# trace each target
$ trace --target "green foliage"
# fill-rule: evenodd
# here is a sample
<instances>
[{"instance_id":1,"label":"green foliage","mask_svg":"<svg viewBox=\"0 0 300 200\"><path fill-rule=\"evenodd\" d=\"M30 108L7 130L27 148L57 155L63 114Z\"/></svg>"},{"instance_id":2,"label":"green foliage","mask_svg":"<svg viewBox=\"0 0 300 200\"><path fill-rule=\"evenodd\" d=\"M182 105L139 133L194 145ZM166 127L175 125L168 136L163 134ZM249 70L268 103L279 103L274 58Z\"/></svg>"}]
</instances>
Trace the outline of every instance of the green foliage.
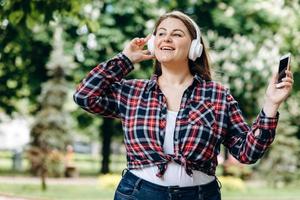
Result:
<instances>
[{"instance_id":1,"label":"green foliage","mask_svg":"<svg viewBox=\"0 0 300 200\"><path fill-rule=\"evenodd\" d=\"M32 145L42 147L44 144L46 148L55 148L63 150L67 141L68 136L67 135L70 129L70 118L69 114L65 110L65 104L67 96L68 90L67 83L64 76L68 73L68 69L73 68L75 65L72 60L72 57L66 56L63 51L63 41L61 36L62 30L57 24L56 26L54 36L53 46L54 48L51 54L50 59L47 64L49 78L50 77L52 78L42 85L42 92L39 97L41 108L41 110L37 113L37 117L32 129L31 134L33 138Z\"/></svg>"},{"instance_id":2,"label":"green foliage","mask_svg":"<svg viewBox=\"0 0 300 200\"><path fill-rule=\"evenodd\" d=\"M51 48L49 42L51 38L51 29L48 25L49 21L55 18L56 13L62 14L76 10L81 6L77 1L55 1L51 0L43 1L26 1L16 0L12 1L6 0L1 0L0 3L0 63L0 91L1 95L0 102L0 110L12 115L13 111L25 111L18 108L19 99L28 99L26 106L30 108L24 114L35 112L37 108L37 101L36 96L41 92L41 83L46 81L48 77L46 73L45 65L48 59Z\"/></svg>"},{"instance_id":3,"label":"green foliage","mask_svg":"<svg viewBox=\"0 0 300 200\"><path fill-rule=\"evenodd\" d=\"M292 114L283 109L281 111L281 119L277 129L277 134L276 139L274 143L271 147L269 151L258 167L259 169L264 175L266 179L272 186L277 187L282 187L286 184L289 184L300 179L300 167L299 163L300 153L300 141L295 135L299 130L299 126L293 125L290 120Z\"/></svg>"},{"instance_id":4,"label":"green foliage","mask_svg":"<svg viewBox=\"0 0 300 200\"><path fill-rule=\"evenodd\" d=\"M208 31L206 36L212 48L210 52L215 78L228 86L236 99L237 99L241 108L249 119L256 117L260 109L261 100L264 100L259 97L263 96L268 80L271 75L271 66L277 66L277 60L271 58L279 58L279 50L276 46L279 39L275 38L266 40L260 44L256 44L246 36L236 35L231 38L226 38L218 35L212 31Z\"/></svg>"},{"instance_id":5,"label":"green foliage","mask_svg":"<svg viewBox=\"0 0 300 200\"><path fill-rule=\"evenodd\" d=\"M278 12L281 16L280 20L280 25L281 25L277 31L282 40L280 44L282 54L289 52L293 54L291 67L294 74L294 89L291 96L287 100L280 110L280 121L278 126L276 139L269 152L262 161L260 167L261 171L265 174L268 181L274 186L279 187L297 180L299 180L300 174L300 167L299 163L300 157L299 150L300 152L300 125L299 121L300 113L300 106L299 101L300 93L299 89L300 77L299 75L300 71L300 63L299 56L300 51L298 47L300 43L300 41L296 35L299 35L300 28L299 17L300 17L299 12L300 6L299 1L293 1L286 1L286 5Z\"/></svg>"},{"instance_id":6,"label":"green foliage","mask_svg":"<svg viewBox=\"0 0 300 200\"><path fill-rule=\"evenodd\" d=\"M277 70L279 56L287 52L292 52L292 68L294 72L295 82L293 93L281 110L281 116L288 116L280 124L278 135L285 131L292 144L284 142L286 136L278 136L268 156L264 160L281 166L280 162L284 162L291 156L290 164L294 166L297 157L299 144L300 132L299 114L300 64L300 42L299 38L300 24L299 0L282 1L268 0L264 1L254 0L231 0L223 1L219 0L191 1L168 0L158 1L97 0L69 1L48 0L42 1L0 0L0 110L10 114L16 111L30 114L38 112L41 108L37 96L45 89L54 87L50 81L44 85L51 77L47 73L46 64L49 59L52 47L50 43L53 32L53 27L49 25L56 21L61 21L64 31L62 35L65 39L64 52L74 58L78 65L67 73L66 82L71 81L73 85L81 80L85 75L89 71L100 62L104 61L121 51L125 42L135 37L143 37L151 32L156 18L162 13L175 9L184 11L193 17L201 27L204 38L209 44L212 61L216 79L229 87L236 98L239 102L247 120L251 121L257 114L262 104L264 92L271 72ZM102 123L101 119L97 119L79 110L75 107L70 106L69 111L77 121L77 132L97 137L99 130L97 126ZM152 72L151 61L135 65L135 69L127 78L149 78ZM289 157L280 158L285 155L277 153L277 149L288 149ZM74 86L68 86L57 90L67 89L69 95L74 90ZM53 123L63 122L64 117L56 117ZM278 169L276 175L280 176L285 170ZM67 103L72 104L72 99L68 95ZM49 120L44 114L39 116ZM276 177L270 174L271 179Z\"/></svg>"},{"instance_id":7,"label":"green foliage","mask_svg":"<svg viewBox=\"0 0 300 200\"><path fill-rule=\"evenodd\" d=\"M280 2L275 4L272 0L266 1L238 0L229 0L225 1L219 0L191 1L169 0L164 0L157 3L168 11L174 9L183 11L193 16L199 25L201 29L205 31L209 30L213 30L220 35L227 37L231 37L236 34L242 35L246 35L250 38L252 33L253 35L257 39L267 38L269 33L275 33L280 25L279 21L280 17L278 13L283 6ZM273 12L272 8L276 8L275 12ZM263 28L264 32L261 31ZM259 34L259 37L256 35Z\"/></svg>"},{"instance_id":8,"label":"green foliage","mask_svg":"<svg viewBox=\"0 0 300 200\"><path fill-rule=\"evenodd\" d=\"M53 50L51 53L50 58L46 66L48 70L48 75L52 78L43 84L40 100L41 110L37 113L36 118L31 131L31 145L28 153L31 164L31 172L36 175L40 175L43 179L46 175L59 177L63 175L64 168L62 156L58 150L63 151L67 143L70 143L70 139L69 135L71 127L69 122L71 118L65 109L65 104L68 91L67 84L65 76L68 72L67 68L72 68L76 65L73 62L72 57L65 55L63 47L62 29L57 23L55 27L53 43ZM38 154L39 159L36 158Z\"/></svg>"},{"instance_id":9,"label":"green foliage","mask_svg":"<svg viewBox=\"0 0 300 200\"><path fill-rule=\"evenodd\" d=\"M143 37L151 32L151 22L153 25L153 18L156 14L154 7L155 4L150 2L139 0L141 1L92 1L81 8L77 15L80 16L81 20L76 20L72 17L61 18L66 32L66 42L67 51L69 51L73 54L80 66L73 71L71 79L72 79L73 83L79 83L86 74L89 71L98 64L114 56L122 50L125 42L134 37ZM80 132L84 133L93 137L98 136L99 132L97 125L101 124L102 120L97 119L81 111L74 110L73 113L80 122L78 125L80 128ZM136 66L136 70L127 77L129 78L149 78L152 71L152 62L147 62ZM115 131L120 135L121 131Z\"/></svg>"}]
</instances>

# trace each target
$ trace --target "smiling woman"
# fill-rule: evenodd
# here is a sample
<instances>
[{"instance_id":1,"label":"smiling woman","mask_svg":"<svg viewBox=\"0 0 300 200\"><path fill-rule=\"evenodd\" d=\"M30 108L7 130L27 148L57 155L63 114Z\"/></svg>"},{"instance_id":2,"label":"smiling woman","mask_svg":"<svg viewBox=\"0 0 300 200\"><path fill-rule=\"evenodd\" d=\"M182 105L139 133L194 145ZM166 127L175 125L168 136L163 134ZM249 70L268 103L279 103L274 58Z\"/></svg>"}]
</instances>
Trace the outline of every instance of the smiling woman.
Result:
<instances>
[{"instance_id":1,"label":"smiling woman","mask_svg":"<svg viewBox=\"0 0 300 200\"><path fill-rule=\"evenodd\" d=\"M178 19L169 18L161 22L157 30L156 35L154 42L156 59L162 64L166 66L173 67L172 63L181 62L188 70L188 55L191 43L191 37L188 31L183 22ZM179 67L183 67L180 64Z\"/></svg>"},{"instance_id":2,"label":"smiling woman","mask_svg":"<svg viewBox=\"0 0 300 200\"><path fill-rule=\"evenodd\" d=\"M146 199L217 200L221 199L219 184L215 175L217 160L221 144L225 145L233 156L241 162L250 164L256 162L264 153L274 139L278 116L277 109L290 93L293 83L292 73L286 70L286 76L281 83L276 83L276 75L271 79L266 93L264 106L251 127L245 122L238 104L227 88L212 80L207 55L199 27L190 17L179 11L174 11L163 15L158 19L153 33L145 38L135 38L115 57L95 67L79 85L74 96L75 102L88 112L121 119L124 132L124 141L127 153L127 169L123 171L122 178L115 193L115 200L124 199L135 199L142 200ZM134 64L149 59L155 59L155 71L150 80L126 80L122 78L134 69ZM147 43L149 50L143 50Z\"/></svg>"},{"instance_id":3,"label":"smiling woman","mask_svg":"<svg viewBox=\"0 0 300 200\"><path fill-rule=\"evenodd\" d=\"M211 80L211 73L205 46L202 40L201 32L199 28L195 22L191 19L184 16L179 12L173 12L168 14L163 15L156 23L155 30L148 42L148 48L152 55L154 55L155 43L156 34L158 39L159 37L161 40L166 33L167 29L165 27L161 27L165 24L167 27L171 27L174 24L171 22L175 21L178 28L174 28L173 32L173 37L178 37L184 39L188 39L187 43L188 49L188 57L188 61L189 69L192 75L197 74L206 80ZM157 61L157 56L156 54L155 67L155 73L159 76L162 74L161 69L161 63ZM170 23L164 21L169 21L170 19ZM175 16L174 13L178 13ZM166 47L172 47L171 45Z\"/></svg>"}]
</instances>

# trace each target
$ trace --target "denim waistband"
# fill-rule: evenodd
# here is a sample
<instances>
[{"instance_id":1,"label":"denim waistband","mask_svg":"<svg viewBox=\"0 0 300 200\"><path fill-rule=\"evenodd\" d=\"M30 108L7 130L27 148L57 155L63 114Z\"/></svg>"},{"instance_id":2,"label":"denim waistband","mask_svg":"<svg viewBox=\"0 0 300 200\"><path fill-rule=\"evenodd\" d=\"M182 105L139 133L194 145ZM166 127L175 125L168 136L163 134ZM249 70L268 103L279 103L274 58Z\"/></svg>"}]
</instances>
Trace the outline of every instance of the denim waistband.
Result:
<instances>
[{"instance_id":1,"label":"denim waistband","mask_svg":"<svg viewBox=\"0 0 300 200\"><path fill-rule=\"evenodd\" d=\"M202 185L185 187L173 186L163 186L147 181L136 176L132 173L129 170L125 169L122 174L123 178L127 179L127 180L136 183L134 184L140 187L146 187L155 191L159 190L160 191L170 192L189 191L204 191L219 190L219 188L220 188L218 183L217 178L213 181L209 183Z\"/></svg>"}]
</instances>

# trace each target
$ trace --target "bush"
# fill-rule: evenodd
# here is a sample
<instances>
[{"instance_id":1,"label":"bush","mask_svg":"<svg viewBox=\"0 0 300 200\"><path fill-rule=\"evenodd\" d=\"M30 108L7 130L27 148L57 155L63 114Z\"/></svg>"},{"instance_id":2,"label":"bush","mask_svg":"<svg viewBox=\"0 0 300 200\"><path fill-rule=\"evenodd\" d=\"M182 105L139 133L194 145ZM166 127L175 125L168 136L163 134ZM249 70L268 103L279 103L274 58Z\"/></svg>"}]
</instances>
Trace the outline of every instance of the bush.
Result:
<instances>
[{"instance_id":1,"label":"bush","mask_svg":"<svg viewBox=\"0 0 300 200\"><path fill-rule=\"evenodd\" d=\"M246 190L246 186L243 180L242 179L230 176L220 176L222 177L218 177L218 178L222 185L222 189L226 190L227 191L244 191Z\"/></svg>"},{"instance_id":2,"label":"bush","mask_svg":"<svg viewBox=\"0 0 300 200\"><path fill-rule=\"evenodd\" d=\"M57 150L53 150L48 153L43 152L40 148L35 147L31 147L31 148L27 150L27 155L28 159L31 164L30 169L30 173L35 176L41 176L42 170L46 166L47 176L52 177L62 177L64 173L64 154Z\"/></svg>"},{"instance_id":3,"label":"bush","mask_svg":"<svg viewBox=\"0 0 300 200\"><path fill-rule=\"evenodd\" d=\"M47 160L47 164L48 176L51 177L63 177L64 173L64 157L62 153L56 150L53 150L48 156Z\"/></svg>"},{"instance_id":4,"label":"bush","mask_svg":"<svg viewBox=\"0 0 300 200\"><path fill-rule=\"evenodd\" d=\"M120 182L121 176L116 174L107 174L99 176L99 183L101 188L113 189L117 187L118 183Z\"/></svg>"}]
</instances>

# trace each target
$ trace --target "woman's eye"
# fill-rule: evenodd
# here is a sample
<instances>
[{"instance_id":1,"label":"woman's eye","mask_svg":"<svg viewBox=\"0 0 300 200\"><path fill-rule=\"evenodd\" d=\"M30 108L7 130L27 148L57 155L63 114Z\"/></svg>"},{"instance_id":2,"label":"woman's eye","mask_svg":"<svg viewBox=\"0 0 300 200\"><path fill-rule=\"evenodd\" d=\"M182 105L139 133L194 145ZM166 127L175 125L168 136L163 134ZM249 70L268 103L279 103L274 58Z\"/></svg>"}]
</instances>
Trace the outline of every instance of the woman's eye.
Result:
<instances>
[{"instance_id":1,"label":"woman's eye","mask_svg":"<svg viewBox=\"0 0 300 200\"><path fill-rule=\"evenodd\" d=\"M158 33L158 36L162 36L166 34L164 33Z\"/></svg>"},{"instance_id":2,"label":"woman's eye","mask_svg":"<svg viewBox=\"0 0 300 200\"><path fill-rule=\"evenodd\" d=\"M182 37L181 34L175 33L174 36L178 37Z\"/></svg>"}]
</instances>

